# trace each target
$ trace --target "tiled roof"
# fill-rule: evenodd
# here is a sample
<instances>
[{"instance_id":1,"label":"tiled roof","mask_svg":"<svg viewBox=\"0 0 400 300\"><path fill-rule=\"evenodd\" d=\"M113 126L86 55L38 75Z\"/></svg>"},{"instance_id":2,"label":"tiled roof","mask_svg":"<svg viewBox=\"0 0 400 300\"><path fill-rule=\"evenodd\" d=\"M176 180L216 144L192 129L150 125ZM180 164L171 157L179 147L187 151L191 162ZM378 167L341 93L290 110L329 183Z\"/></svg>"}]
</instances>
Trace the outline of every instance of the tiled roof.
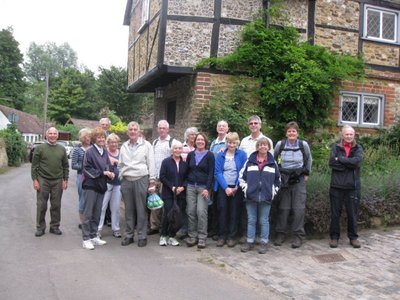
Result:
<instances>
[{"instance_id":1,"label":"tiled roof","mask_svg":"<svg viewBox=\"0 0 400 300\"><path fill-rule=\"evenodd\" d=\"M34 134L43 134L43 122L39 120L36 116L26 113L16 109L1 105L0 104L0 109L7 118L12 114L14 114L18 116L18 121L16 122L18 131L25 134L31 133Z\"/></svg>"},{"instance_id":2,"label":"tiled roof","mask_svg":"<svg viewBox=\"0 0 400 300\"><path fill-rule=\"evenodd\" d=\"M81 129L86 127L91 129L99 126L99 121L97 120L90 120L80 119L70 118L67 122L66 124L71 124L75 125L78 129Z\"/></svg>"}]
</instances>

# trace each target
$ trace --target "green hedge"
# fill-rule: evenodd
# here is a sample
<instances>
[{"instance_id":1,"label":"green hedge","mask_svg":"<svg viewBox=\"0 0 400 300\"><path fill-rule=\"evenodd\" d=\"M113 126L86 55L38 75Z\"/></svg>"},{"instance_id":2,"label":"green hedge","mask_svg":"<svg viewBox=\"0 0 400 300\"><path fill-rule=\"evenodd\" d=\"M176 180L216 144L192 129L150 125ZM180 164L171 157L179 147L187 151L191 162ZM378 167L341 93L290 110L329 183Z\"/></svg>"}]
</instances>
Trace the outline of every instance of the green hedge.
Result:
<instances>
[{"instance_id":1,"label":"green hedge","mask_svg":"<svg viewBox=\"0 0 400 300\"><path fill-rule=\"evenodd\" d=\"M26 157L27 150L27 146L21 134L16 130L16 124L12 124L6 129L0 130L0 136L4 138L6 145L6 150L8 158L8 166L20 166Z\"/></svg>"}]
</instances>

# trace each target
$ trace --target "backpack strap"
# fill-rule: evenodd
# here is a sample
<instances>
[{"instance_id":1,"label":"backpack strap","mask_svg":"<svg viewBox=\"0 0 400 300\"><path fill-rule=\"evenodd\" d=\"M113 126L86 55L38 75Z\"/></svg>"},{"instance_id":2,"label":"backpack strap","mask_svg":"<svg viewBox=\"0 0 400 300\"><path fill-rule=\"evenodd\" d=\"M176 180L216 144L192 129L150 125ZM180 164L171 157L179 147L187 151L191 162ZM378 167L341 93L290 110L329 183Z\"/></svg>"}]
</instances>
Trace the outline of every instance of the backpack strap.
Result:
<instances>
[{"instance_id":1,"label":"backpack strap","mask_svg":"<svg viewBox=\"0 0 400 300\"><path fill-rule=\"evenodd\" d=\"M169 147L171 150L172 143L174 139L170 137L169 143ZM153 147L158 143L159 139L158 137L157 139L153 141Z\"/></svg>"},{"instance_id":2,"label":"backpack strap","mask_svg":"<svg viewBox=\"0 0 400 300\"><path fill-rule=\"evenodd\" d=\"M284 149L286 144L286 141L288 140L284 139L280 141L280 146L278 150L278 153L275 153L275 160L277 161L279 168L281 165L281 152L285 150ZM306 154L304 149L304 145L303 140L299 139L298 138L299 145L299 149L302 153L303 157L303 168L307 167L308 157ZM296 151L298 150L294 150L288 149L284 151Z\"/></svg>"}]
</instances>

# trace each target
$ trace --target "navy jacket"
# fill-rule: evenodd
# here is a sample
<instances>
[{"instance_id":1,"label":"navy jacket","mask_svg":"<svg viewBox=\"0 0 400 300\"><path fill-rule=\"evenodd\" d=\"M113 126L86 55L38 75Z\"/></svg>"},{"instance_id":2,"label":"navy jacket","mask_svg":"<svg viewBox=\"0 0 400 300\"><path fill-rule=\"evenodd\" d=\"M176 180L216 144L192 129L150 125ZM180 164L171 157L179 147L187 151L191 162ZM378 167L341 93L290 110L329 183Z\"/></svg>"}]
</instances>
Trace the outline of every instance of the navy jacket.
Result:
<instances>
[{"instance_id":1,"label":"navy jacket","mask_svg":"<svg viewBox=\"0 0 400 300\"><path fill-rule=\"evenodd\" d=\"M341 143L333 145L330 156L329 161L329 165L332 169L331 182L331 187L335 188L344 189L354 189L356 190L360 189L360 167L363 157L363 151L362 147L354 142L349 155L347 158L342 142Z\"/></svg>"},{"instance_id":2,"label":"navy jacket","mask_svg":"<svg viewBox=\"0 0 400 300\"><path fill-rule=\"evenodd\" d=\"M162 162L160 170L159 178L163 185L162 190L161 199L173 199L173 194L172 187L174 186L176 187L181 186L186 187L187 164L181 157L179 164L179 172L175 160L171 157L166 157ZM184 198L186 193L185 191L178 195L178 198Z\"/></svg>"},{"instance_id":3,"label":"navy jacket","mask_svg":"<svg viewBox=\"0 0 400 300\"><path fill-rule=\"evenodd\" d=\"M280 176L279 169L273 156L269 151L268 154L268 161L260 171L256 158L258 152L256 151L251 154L247 162L240 173L240 186L242 187L246 200L260 202L264 201L271 203L280 187Z\"/></svg>"},{"instance_id":4,"label":"navy jacket","mask_svg":"<svg viewBox=\"0 0 400 300\"><path fill-rule=\"evenodd\" d=\"M104 194L107 190L107 179L108 177L104 175L104 171L110 170L110 162L107 150L105 148L102 156L94 145L93 145L86 151L83 164L83 171L84 179L82 183L82 188L84 189L93 190L99 193Z\"/></svg>"},{"instance_id":5,"label":"navy jacket","mask_svg":"<svg viewBox=\"0 0 400 300\"><path fill-rule=\"evenodd\" d=\"M207 190L211 191L214 176L215 160L214 154L209 150L197 166L196 167L195 155L195 151L191 151L188 155L186 160L188 164L188 172L187 183L192 185L197 184L195 185L205 186Z\"/></svg>"}]
</instances>

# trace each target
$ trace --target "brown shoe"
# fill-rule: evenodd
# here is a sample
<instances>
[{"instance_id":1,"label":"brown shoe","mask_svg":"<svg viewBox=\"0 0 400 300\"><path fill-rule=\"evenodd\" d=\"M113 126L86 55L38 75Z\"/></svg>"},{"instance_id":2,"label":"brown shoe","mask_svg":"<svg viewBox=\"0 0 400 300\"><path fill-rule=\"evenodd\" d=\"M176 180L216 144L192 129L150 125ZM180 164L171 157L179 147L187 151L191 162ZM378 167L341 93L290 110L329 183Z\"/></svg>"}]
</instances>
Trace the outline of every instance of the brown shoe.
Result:
<instances>
[{"instance_id":1,"label":"brown shoe","mask_svg":"<svg viewBox=\"0 0 400 300\"><path fill-rule=\"evenodd\" d=\"M216 247L223 247L225 243L225 240L224 239L220 239L218 240L216 245L218 246Z\"/></svg>"},{"instance_id":2,"label":"brown shoe","mask_svg":"<svg viewBox=\"0 0 400 300\"><path fill-rule=\"evenodd\" d=\"M206 248L206 241L202 239L199 239L197 246L198 249L202 249Z\"/></svg>"},{"instance_id":3,"label":"brown shoe","mask_svg":"<svg viewBox=\"0 0 400 300\"><path fill-rule=\"evenodd\" d=\"M350 245L354 248L359 248L361 247L361 243L356 239L354 240L350 240Z\"/></svg>"},{"instance_id":4,"label":"brown shoe","mask_svg":"<svg viewBox=\"0 0 400 300\"><path fill-rule=\"evenodd\" d=\"M334 239L331 239L329 243L330 248L337 248L338 246L338 240Z\"/></svg>"},{"instance_id":5,"label":"brown shoe","mask_svg":"<svg viewBox=\"0 0 400 300\"><path fill-rule=\"evenodd\" d=\"M232 240L228 240L227 242L227 246L231 248L232 248L233 246L234 248L237 243L237 241L233 239Z\"/></svg>"}]
</instances>

